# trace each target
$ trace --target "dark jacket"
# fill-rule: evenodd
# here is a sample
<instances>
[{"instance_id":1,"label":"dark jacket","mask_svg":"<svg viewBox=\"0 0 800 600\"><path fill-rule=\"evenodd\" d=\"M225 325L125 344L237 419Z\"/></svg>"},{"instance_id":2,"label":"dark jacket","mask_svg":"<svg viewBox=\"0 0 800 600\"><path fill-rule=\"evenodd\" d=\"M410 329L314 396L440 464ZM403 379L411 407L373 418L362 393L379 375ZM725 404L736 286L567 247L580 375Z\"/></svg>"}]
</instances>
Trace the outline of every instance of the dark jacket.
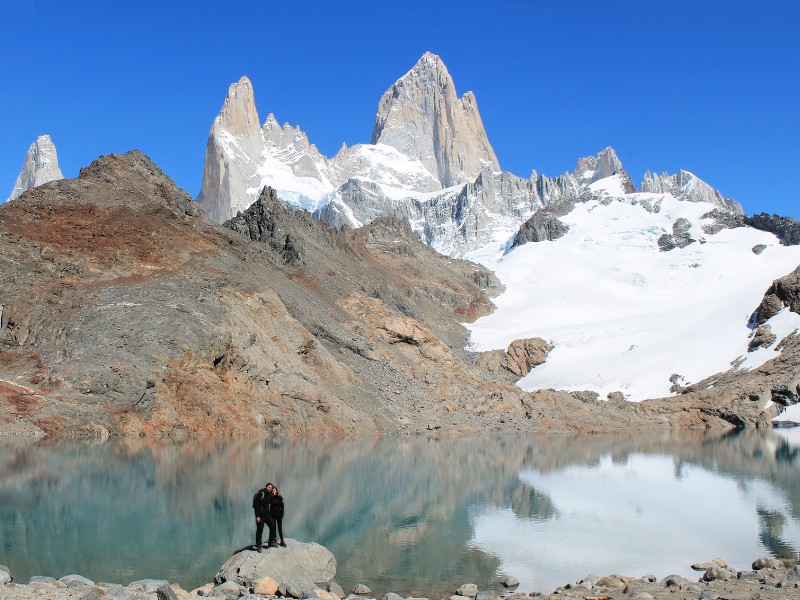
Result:
<instances>
[{"instance_id":1,"label":"dark jacket","mask_svg":"<svg viewBox=\"0 0 800 600\"><path fill-rule=\"evenodd\" d=\"M275 518L282 518L284 515L284 501L282 495L277 495L272 497L270 507L270 514Z\"/></svg>"},{"instance_id":2,"label":"dark jacket","mask_svg":"<svg viewBox=\"0 0 800 600\"><path fill-rule=\"evenodd\" d=\"M253 507L256 517L265 518L271 514L272 495L262 488L253 496Z\"/></svg>"}]
</instances>

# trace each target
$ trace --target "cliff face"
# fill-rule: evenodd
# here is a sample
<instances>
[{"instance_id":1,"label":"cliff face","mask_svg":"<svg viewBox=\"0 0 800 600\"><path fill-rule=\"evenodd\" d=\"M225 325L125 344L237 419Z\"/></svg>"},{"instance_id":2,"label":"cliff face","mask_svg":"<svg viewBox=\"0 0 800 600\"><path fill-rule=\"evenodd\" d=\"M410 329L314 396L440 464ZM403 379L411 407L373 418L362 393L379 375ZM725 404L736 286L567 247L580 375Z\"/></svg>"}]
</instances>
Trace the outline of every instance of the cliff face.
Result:
<instances>
[{"instance_id":1,"label":"cliff face","mask_svg":"<svg viewBox=\"0 0 800 600\"><path fill-rule=\"evenodd\" d=\"M8 201L14 200L24 192L39 185L63 178L58 162L56 149L49 135L38 136L36 141L29 147L20 172L15 183Z\"/></svg>"},{"instance_id":2,"label":"cliff face","mask_svg":"<svg viewBox=\"0 0 800 600\"><path fill-rule=\"evenodd\" d=\"M474 94L468 92L458 99L453 81L441 58L427 51L413 68L386 91L381 99L377 110L371 144L383 143L394 147L410 157L419 159L428 171L436 177L444 187L470 182L484 169L500 171L499 164L485 132Z\"/></svg>"},{"instance_id":3,"label":"cliff face","mask_svg":"<svg viewBox=\"0 0 800 600\"><path fill-rule=\"evenodd\" d=\"M213 220L220 222L231 217L251 204L259 190L258 186L259 180L258 171L264 146L257 113L252 85L248 78L243 77L236 83L231 85L220 113L215 119L209 134L206 151L201 191L198 201Z\"/></svg>"}]
</instances>

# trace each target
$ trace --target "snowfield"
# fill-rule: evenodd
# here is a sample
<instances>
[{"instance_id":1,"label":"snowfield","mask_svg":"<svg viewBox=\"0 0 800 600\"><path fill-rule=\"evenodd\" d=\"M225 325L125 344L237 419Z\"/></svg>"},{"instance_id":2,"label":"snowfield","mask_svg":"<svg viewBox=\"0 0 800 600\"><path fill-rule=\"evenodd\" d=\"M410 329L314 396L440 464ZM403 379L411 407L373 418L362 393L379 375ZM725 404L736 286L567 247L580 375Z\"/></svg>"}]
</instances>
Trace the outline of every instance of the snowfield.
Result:
<instances>
[{"instance_id":1,"label":"snowfield","mask_svg":"<svg viewBox=\"0 0 800 600\"><path fill-rule=\"evenodd\" d=\"M524 389L596 390L603 399L609 392L620 391L631 401L670 395L670 377L676 373L682 386L730 368L735 361L741 361L741 368L754 368L777 355L777 342L800 327L800 316L785 310L770 321L778 340L769 348L748 354L747 347L752 332L747 322L773 280L792 271L800 262L800 246L783 247L774 235L748 227L721 231L707 236L700 227L713 221L700 218L714 207L710 203L681 201L668 194L634 193L606 203L595 200L577 205L571 213L561 218L571 229L564 237L551 242L527 243L503 256L504 247L493 245L465 256L493 270L507 289L494 300L497 310L467 326L471 333L470 348L477 351L504 349L516 338L542 337L555 345L547 361L517 383ZM664 233L672 233L672 225L681 216L692 222L691 237L697 241L682 249L660 252L656 241ZM617 176L603 181L610 196L618 196ZM752 250L758 243L768 246L758 256ZM603 188L598 181L593 185L602 196ZM659 209L650 213L645 205Z\"/></svg>"}]
</instances>

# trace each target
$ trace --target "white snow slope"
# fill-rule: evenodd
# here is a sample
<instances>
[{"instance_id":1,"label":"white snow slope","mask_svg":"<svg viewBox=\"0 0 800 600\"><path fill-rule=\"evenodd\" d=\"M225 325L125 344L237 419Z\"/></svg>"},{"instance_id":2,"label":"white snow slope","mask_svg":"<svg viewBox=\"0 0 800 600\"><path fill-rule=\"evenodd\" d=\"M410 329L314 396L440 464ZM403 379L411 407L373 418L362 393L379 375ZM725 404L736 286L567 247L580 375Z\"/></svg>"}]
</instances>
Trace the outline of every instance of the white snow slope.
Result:
<instances>
[{"instance_id":1,"label":"white snow slope","mask_svg":"<svg viewBox=\"0 0 800 600\"><path fill-rule=\"evenodd\" d=\"M735 360L745 358L742 368L753 368L778 354L774 349L784 336L800 328L800 316L783 310L771 324L779 340L769 348L748 355L748 320L771 282L793 270L800 262L800 246L783 247L774 235L750 228L725 229L714 235L703 234L701 216L713 208L710 203L681 201L668 194L639 193L623 195L607 204L598 200L577 204L573 211L560 219L571 227L567 235L555 241L524 244L503 257L501 248L491 246L464 256L493 270L507 288L495 301L498 310L466 326L471 330L471 350L505 349L515 338L542 337L556 346L546 361L517 383L525 389L593 390L602 397L617 390L633 401L670 395L670 375L677 373L683 386L730 368ZM663 233L672 233L672 224L681 216L691 221L695 243L663 253L656 242ZM592 184L618 197L616 176ZM751 249L759 243L768 247L758 256ZM658 212L649 212L641 203L660 206Z\"/></svg>"}]
</instances>

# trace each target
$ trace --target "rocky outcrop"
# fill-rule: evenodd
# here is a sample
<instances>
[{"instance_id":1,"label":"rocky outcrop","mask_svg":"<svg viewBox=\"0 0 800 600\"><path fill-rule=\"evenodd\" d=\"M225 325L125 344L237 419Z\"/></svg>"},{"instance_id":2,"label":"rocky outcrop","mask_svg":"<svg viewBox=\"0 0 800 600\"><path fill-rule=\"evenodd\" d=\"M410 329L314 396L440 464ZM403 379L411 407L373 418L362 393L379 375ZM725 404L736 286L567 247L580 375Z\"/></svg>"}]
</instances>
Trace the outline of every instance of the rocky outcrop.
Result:
<instances>
[{"instance_id":1,"label":"rocky outcrop","mask_svg":"<svg viewBox=\"0 0 800 600\"><path fill-rule=\"evenodd\" d=\"M499 171L500 167L485 132L474 94L468 92L458 99L453 81L441 58L427 51L413 68L385 92L378 105L371 144L383 143L396 148L408 156L420 160L427 170L438 179L443 187L470 182L483 170Z\"/></svg>"},{"instance_id":2,"label":"rocky outcrop","mask_svg":"<svg viewBox=\"0 0 800 600\"><path fill-rule=\"evenodd\" d=\"M744 214L740 204L732 199L723 197L721 193L689 171L680 170L678 174L671 175L666 173L661 174L646 172L639 190L643 192L664 194L669 193L678 198L693 202L709 202L726 211L741 215Z\"/></svg>"},{"instance_id":3,"label":"rocky outcrop","mask_svg":"<svg viewBox=\"0 0 800 600\"><path fill-rule=\"evenodd\" d=\"M679 218L673 224L673 233L669 234L665 233L660 236L657 241L660 251L669 251L678 248L683 248L696 241L691 236L691 222L684 218Z\"/></svg>"},{"instance_id":4,"label":"rocky outcrop","mask_svg":"<svg viewBox=\"0 0 800 600\"><path fill-rule=\"evenodd\" d=\"M777 215L770 215L766 213L760 213L744 219L746 224L760 230L767 231L776 235L783 245L796 245L800 244L800 222L790 217L781 217Z\"/></svg>"},{"instance_id":5,"label":"rocky outcrop","mask_svg":"<svg viewBox=\"0 0 800 600\"><path fill-rule=\"evenodd\" d=\"M518 377L524 377L535 367L545 362L549 353L553 349L552 345L539 338L527 338L513 341L505 351L497 350L480 353L476 358L476 363L490 372L495 373L506 371Z\"/></svg>"},{"instance_id":6,"label":"rocky outcrop","mask_svg":"<svg viewBox=\"0 0 800 600\"><path fill-rule=\"evenodd\" d=\"M309 587L308 591L319 585L325 586L333 580L336 572L336 559L328 549L316 543L305 543L290 539L286 539L287 547L265 548L260 553L248 548L233 554L220 569L215 578L216 583L234 582L245 587L252 587L254 582L268 578L276 582L279 588L285 591L287 586L302 586L304 580ZM296 597L309 597L301 595Z\"/></svg>"},{"instance_id":7,"label":"rocky outcrop","mask_svg":"<svg viewBox=\"0 0 800 600\"><path fill-rule=\"evenodd\" d=\"M515 234L512 240L508 251L529 242L552 241L563 236L569 231L569 227L561 221L554 215L545 210L538 211L520 227L519 231Z\"/></svg>"},{"instance_id":8,"label":"rocky outcrop","mask_svg":"<svg viewBox=\"0 0 800 600\"><path fill-rule=\"evenodd\" d=\"M800 314L800 266L791 273L774 281L765 294L759 306L751 317L751 321L755 327L759 327L787 306L793 312Z\"/></svg>"},{"instance_id":9,"label":"rocky outcrop","mask_svg":"<svg viewBox=\"0 0 800 600\"><path fill-rule=\"evenodd\" d=\"M255 199L259 191L261 157L265 147L256 110L252 84L247 77L242 77L237 83L231 84L219 115L215 119L208 137L201 190L198 201L212 220L221 223L248 207Z\"/></svg>"},{"instance_id":10,"label":"rocky outcrop","mask_svg":"<svg viewBox=\"0 0 800 600\"><path fill-rule=\"evenodd\" d=\"M719 209L715 209L701 216L702 219L711 219L712 223L702 225L703 232L708 235L713 235L725 229L733 229L746 226L746 217L742 214Z\"/></svg>"},{"instance_id":11,"label":"rocky outcrop","mask_svg":"<svg viewBox=\"0 0 800 600\"><path fill-rule=\"evenodd\" d=\"M27 190L51 181L63 179L62 173L59 167L56 149L49 135L38 136L36 141L29 147L21 169L8 200L14 200Z\"/></svg>"}]
</instances>

